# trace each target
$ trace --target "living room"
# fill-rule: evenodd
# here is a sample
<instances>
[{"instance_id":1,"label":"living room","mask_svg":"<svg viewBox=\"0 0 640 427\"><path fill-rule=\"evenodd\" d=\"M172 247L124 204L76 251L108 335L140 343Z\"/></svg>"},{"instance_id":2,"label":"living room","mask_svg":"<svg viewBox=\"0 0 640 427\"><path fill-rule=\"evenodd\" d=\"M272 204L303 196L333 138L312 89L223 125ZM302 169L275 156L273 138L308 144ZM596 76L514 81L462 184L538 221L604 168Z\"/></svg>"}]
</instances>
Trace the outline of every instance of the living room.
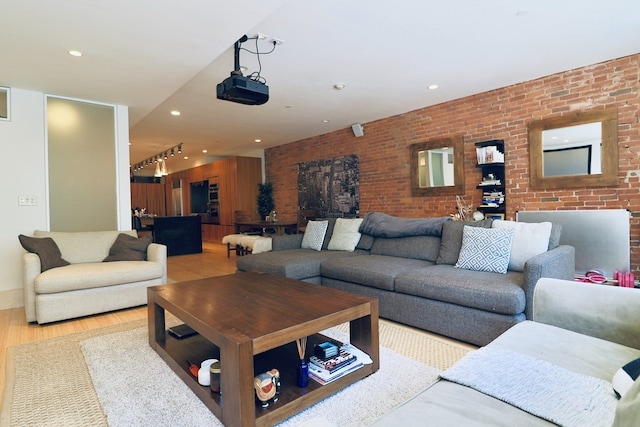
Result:
<instances>
[{"instance_id":1,"label":"living room","mask_svg":"<svg viewBox=\"0 0 640 427\"><path fill-rule=\"evenodd\" d=\"M505 218L513 220L520 211L625 209L630 213L630 260L632 273L640 274L640 200L637 196L640 185L640 121L638 116L640 109L639 83L640 53L632 53L520 82L378 119L362 122L363 136L355 136L350 126L263 149L265 179L274 185L275 206L282 221L293 220L298 212L298 165L306 162L355 155L359 158L359 210L361 214L374 211L410 218L448 216L457 212L457 196L473 207L481 204L482 194L477 187L483 176L476 164L475 143L494 139L505 140L507 208ZM3 258L0 276L0 309L15 309L22 306L21 248L17 239L18 233L30 234L36 229L48 229L47 156L44 96L47 91L14 85L11 92L11 122L0 122L0 139L8 142L13 153L13 161L7 161L0 174L5 184L0 187L0 192L7 205L7 226L0 231ZM618 177L616 185L540 189L531 187L529 126L533 121L570 114L611 108L617 111ZM464 151L464 189L461 193L435 197L414 197L411 192L410 152L413 144L462 135ZM118 194L119 229L129 229L129 167L123 166L117 170L117 182L114 186ZM116 148L120 165L129 165L128 136L119 138ZM36 207L17 206L17 195L36 196ZM128 129L126 106L118 103L120 129ZM0 86L12 86L1 79ZM44 330L35 333L46 337Z\"/></svg>"}]
</instances>

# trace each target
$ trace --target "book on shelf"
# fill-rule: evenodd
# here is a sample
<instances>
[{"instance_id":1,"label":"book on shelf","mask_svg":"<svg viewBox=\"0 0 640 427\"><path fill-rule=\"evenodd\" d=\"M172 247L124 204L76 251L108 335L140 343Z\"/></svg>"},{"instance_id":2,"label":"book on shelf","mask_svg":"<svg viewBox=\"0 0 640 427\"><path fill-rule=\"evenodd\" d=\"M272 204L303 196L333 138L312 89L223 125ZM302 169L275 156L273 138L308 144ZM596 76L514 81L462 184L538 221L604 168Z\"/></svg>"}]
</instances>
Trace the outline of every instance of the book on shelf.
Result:
<instances>
[{"instance_id":1,"label":"book on shelf","mask_svg":"<svg viewBox=\"0 0 640 427\"><path fill-rule=\"evenodd\" d=\"M311 356L309 365L309 377L320 384L325 385L359 369L367 364L371 364L372 362L371 357L351 344L345 344L340 348L340 352L336 358L337 358L346 353L350 354L349 362L340 366L330 371L312 362L312 358L319 359L315 356Z\"/></svg>"},{"instance_id":2,"label":"book on shelf","mask_svg":"<svg viewBox=\"0 0 640 427\"><path fill-rule=\"evenodd\" d=\"M478 164L503 163L504 163L504 154L499 150L497 146L487 146L483 147L476 147L477 161Z\"/></svg>"},{"instance_id":3,"label":"book on shelf","mask_svg":"<svg viewBox=\"0 0 640 427\"><path fill-rule=\"evenodd\" d=\"M338 354L334 356L324 359L314 355L310 357L310 363L316 366L321 369L325 370L329 373L332 373L337 370L356 361L357 357L353 354L347 351L343 348L340 348Z\"/></svg>"}]
</instances>

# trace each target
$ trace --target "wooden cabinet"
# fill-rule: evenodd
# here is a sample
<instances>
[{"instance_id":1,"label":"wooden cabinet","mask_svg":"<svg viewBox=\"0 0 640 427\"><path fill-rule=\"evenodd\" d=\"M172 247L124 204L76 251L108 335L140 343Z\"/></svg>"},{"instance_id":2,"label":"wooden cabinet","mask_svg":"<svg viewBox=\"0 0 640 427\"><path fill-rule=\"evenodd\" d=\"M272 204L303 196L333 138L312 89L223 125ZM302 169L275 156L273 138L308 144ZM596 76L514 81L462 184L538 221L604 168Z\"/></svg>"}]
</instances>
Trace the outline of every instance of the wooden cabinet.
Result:
<instances>
[{"instance_id":1,"label":"wooden cabinet","mask_svg":"<svg viewBox=\"0 0 640 427\"><path fill-rule=\"evenodd\" d=\"M187 170L174 173L166 176L166 187L170 189L173 181L182 179L183 197L184 215L190 215L189 207L191 206L189 190L190 183L204 181L218 184L219 216L217 223L211 223L206 216L203 216L202 228L204 241L220 243L223 236L227 234L232 234L234 229L234 211L239 210L249 211L257 217L257 202L258 186L262 181L262 167L260 158L241 157L232 157ZM167 205L172 206L171 191L166 192Z\"/></svg>"},{"instance_id":2,"label":"wooden cabinet","mask_svg":"<svg viewBox=\"0 0 640 427\"><path fill-rule=\"evenodd\" d=\"M166 216L166 208L165 185L158 183L131 183L131 208L145 208L147 213L159 216Z\"/></svg>"}]
</instances>

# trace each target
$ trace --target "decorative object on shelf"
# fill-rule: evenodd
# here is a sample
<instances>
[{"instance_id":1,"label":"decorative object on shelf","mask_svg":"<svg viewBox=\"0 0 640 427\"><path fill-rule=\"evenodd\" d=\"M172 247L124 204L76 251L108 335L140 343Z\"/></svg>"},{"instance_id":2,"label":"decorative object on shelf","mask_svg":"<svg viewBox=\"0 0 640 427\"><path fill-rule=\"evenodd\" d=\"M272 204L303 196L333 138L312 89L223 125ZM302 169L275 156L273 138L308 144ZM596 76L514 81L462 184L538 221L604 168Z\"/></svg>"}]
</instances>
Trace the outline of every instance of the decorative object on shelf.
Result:
<instances>
[{"instance_id":1,"label":"decorative object on shelf","mask_svg":"<svg viewBox=\"0 0 640 427\"><path fill-rule=\"evenodd\" d=\"M485 215L482 212L475 210L472 215L472 219L475 221L480 221L484 219L485 219Z\"/></svg>"},{"instance_id":2,"label":"decorative object on shelf","mask_svg":"<svg viewBox=\"0 0 640 427\"><path fill-rule=\"evenodd\" d=\"M210 388L212 392L221 394L220 382L220 378L221 370L220 361L217 360L210 365Z\"/></svg>"},{"instance_id":3,"label":"decorative object on shelf","mask_svg":"<svg viewBox=\"0 0 640 427\"><path fill-rule=\"evenodd\" d=\"M281 382L280 381L280 374L278 370L274 368L267 372L259 374L254 378L254 386L256 393L256 398L261 407L266 408L271 404L276 402L279 398Z\"/></svg>"},{"instance_id":4,"label":"decorative object on shelf","mask_svg":"<svg viewBox=\"0 0 640 427\"><path fill-rule=\"evenodd\" d=\"M297 366L297 386L303 388L308 386L309 376L309 367L306 361L305 356L306 350L307 336L296 341L298 352L299 358L299 362Z\"/></svg>"},{"instance_id":5,"label":"decorative object on shelf","mask_svg":"<svg viewBox=\"0 0 640 427\"><path fill-rule=\"evenodd\" d=\"M471 213L473 209L473 204L465 205L461 196L456 195L456 207L457 213L450 215L454 221L466 221Z\"/></svg>"},{"instance_id":6,"label":"decorative object on shelf","mask_svg":"<svg viewBox=\"0 0 640 427\"><path fill-rule=\"evenodd\" d=\"M263 219L267 218L274 209L275 205L273 197L273 185L268 182L258 184L258 188L257 203L259 218Z\"/></svg>"},{"instance_id":7,"label":"decorative object on shelf","mask_svg":"<svg viewBox=\"0 0 640 427\"><path fill-rule=\"evenodd\" d=\"M272 210L269 215L269 218L270 222L275 223L279 222L278 221L278 216L277 211L273 210Z\"/></svg>"}]
</instances>

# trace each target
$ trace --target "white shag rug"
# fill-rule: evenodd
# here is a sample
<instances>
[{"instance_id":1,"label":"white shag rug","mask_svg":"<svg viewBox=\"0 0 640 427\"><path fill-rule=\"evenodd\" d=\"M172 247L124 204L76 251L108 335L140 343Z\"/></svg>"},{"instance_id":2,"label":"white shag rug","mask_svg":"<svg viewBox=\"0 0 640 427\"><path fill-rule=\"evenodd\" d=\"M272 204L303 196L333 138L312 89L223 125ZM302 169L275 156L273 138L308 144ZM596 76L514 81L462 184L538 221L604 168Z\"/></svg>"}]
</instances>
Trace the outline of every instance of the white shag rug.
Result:
<instances>
[{"instance_id":1,"label":"white shag rug","mask_svg":"<svg viewBox=\"0 0 640 427\"><path fill-rule=\"evenodd\" d=\"M81 342L81 347L97 394L110 427L153 426L223 426L220 422L148 344L148 333L146 328L139 328L128 331L95 337ZM279 424L284 427L303 426L366 426L423 390L438 378L438 370L382 347L380 347L380 370ZM336 330L329 330L322 333L344 342L348 335Z\"/></svg>"}]
</instances>

